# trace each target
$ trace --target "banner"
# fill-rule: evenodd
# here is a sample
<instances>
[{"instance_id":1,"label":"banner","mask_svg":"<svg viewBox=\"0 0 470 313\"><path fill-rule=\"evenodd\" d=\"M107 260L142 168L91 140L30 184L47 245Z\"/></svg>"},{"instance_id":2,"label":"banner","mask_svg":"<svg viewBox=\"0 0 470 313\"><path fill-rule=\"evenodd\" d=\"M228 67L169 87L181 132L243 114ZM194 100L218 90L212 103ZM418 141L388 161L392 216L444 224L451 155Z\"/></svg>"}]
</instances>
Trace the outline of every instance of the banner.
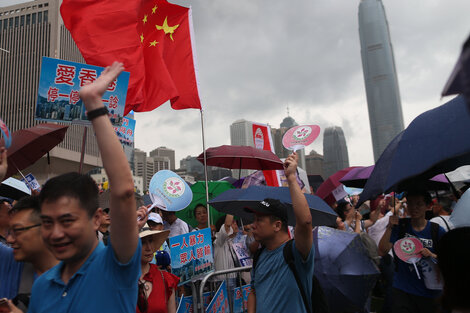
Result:
<instances>
[{"instance_id":1,"label":"banner","mask_svg":"<svg viewBox=\"0 0 470 313\"><path fill-rule=\"evenodd\" d=\"M7 150L11 145L12 141L12 139L11 134L6 124L0 119L0 129L2 136L2 137L4 140L4 145Z\"/></svg>"},{"instance_id":2,"label":"banner","mask_svg":"<svg viewBox=\"0 0 470 313\"><path fill-rule=\"evenodd\" d=\"M35 115L35 119L44 121L57 122L90 123L87 119L85 107L79 96L79 91L81 87L87 83L91 83L99 77L104 68L96 66L45 57L43 57L42 62L38 92L38 96ZM116 80L109 85L103 97L103 103L108 109L111 122L115 125L121 125L123 118L130 73L124 72L118 76Z\"/></svg>"},{"instance_id":3,"label":"banner","mask_svg":"<svg viewBox=\"0 0 470 313\"><path fill-rule=\"evenodd\" d=\"M134 136L136 121L133 119L127 117L123 117L121 126L114 126L114 129L122 145L131 146L133 146L134 140Z\"/></svg>"},{"instance_id":4,"label":"banner","mask_svg":"<svg viewBox=\"0 0 470 313\"><path fill-rule=\"evenodd\" d=\"M180 285L184 284L189 281L201 277L214 270L214 263L212 251L212 247L211 228L206 228L201 230L169 238L170 250L172 273L180 278Z\"/></svg>"},{"instance_id":5,"label":"banner","mask_svg":"<svg viewBox=\"0 0 470 313\"><path fill-rule=\"evenodd\" d=\"M206 310L206 313L218 313L223 312L227 313L231 311L230 310L227 294L228 295L227 291L226 282L224 281L223 280L220 286Z\"/></svg>"},{"instance_id":6,"label":"banner","mask_svg":"<svg viewBox=\"0 0 470 313\"><path fill-rule=\"evenodd\" d=\"M275 153L270 127L268 125L264 124L253 123L252 126L253 136L253 140L255 148L265 150L271 151L271 152ZM267 186L280 187L280 179L277 171L269 170L267 171L263 171L266 181Z\"/></svg>"},{"instance_id":7,"label":"banner","mask_svg":"<svg viewBox=\"0 0 470 313\"><path fill-rule=\"evenodd\" d=\"M233 313L245 313L248 307L247 301L248 303L248 296L251 290L251 284L250 284L240 287L242 288L238 287L234 288L233 293Z\"/></svg>"}]
</instances>

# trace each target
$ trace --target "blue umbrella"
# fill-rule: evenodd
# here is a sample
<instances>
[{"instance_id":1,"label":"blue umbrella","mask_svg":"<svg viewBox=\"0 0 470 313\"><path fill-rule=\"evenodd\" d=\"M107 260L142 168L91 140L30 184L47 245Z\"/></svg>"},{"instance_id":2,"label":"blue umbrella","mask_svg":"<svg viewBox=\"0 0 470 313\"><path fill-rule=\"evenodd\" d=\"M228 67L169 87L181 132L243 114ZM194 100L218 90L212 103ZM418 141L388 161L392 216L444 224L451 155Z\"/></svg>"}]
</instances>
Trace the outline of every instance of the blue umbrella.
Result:
<instances>
[{"instance_id":1,"label":"blue umbrella","mask_svg":"<svg viewBox=\"0 0 470 313\"><path fill-rule=\"evenodd\" d=\"M226 191L210 201L210 204L219 211L237 216L249 221L253 219L253 214L244 210L249 207L267 198L271 198L276 199L284 203L288 208L288 224L294 226L295 224L295 217L292 208L292 203L288 187L249 186L247 189L232 189ZM328 225L335 225L337 214L320 198L313 195L305 194L309 206L311 210L313 226Z\"/></svg>"},{"instance_id":2,"label":"blue umbrella","mask_svg":"<svg viewBox=\"0 0 470 313\"><path fill-rule=\"evenodd\" d=\"M463 227L469 227L470 225L470 189L468 189L462 196L455 206L450 217L450 221L454 227L454 228Z\"/></svg>"},{"instance_id":3,"label":"blue umbrella","mask_svg":"<svg viewBox=\"0 0 470 313\"><path fill-rule=\"evenodd\" d=\"M369 199L373 199L383 193L388 193L392 191L400 191L412 187L418 187L419 183L441 173L449 172L463 165L470 164L470 110L462 96L458 96L445 104L423 113L414 119L407 128L396 136L387 147L378 160L363 190L358 205Z\"/></svg>"},{"instance_id":4,"label":"blue umbrella","mask_svg":"<svg viewBox=\"0 0 470 313\"><path fill-rule=\"evenodd\" d=\"M327 227L316 227L313 233L315 252L315 259L314 272L319 281L329 305L330 312L357 312L363 310L368 297L380 274L378 268L369 256L367 251L361 240L360 235Z\"/></svg>"}]
</instances>

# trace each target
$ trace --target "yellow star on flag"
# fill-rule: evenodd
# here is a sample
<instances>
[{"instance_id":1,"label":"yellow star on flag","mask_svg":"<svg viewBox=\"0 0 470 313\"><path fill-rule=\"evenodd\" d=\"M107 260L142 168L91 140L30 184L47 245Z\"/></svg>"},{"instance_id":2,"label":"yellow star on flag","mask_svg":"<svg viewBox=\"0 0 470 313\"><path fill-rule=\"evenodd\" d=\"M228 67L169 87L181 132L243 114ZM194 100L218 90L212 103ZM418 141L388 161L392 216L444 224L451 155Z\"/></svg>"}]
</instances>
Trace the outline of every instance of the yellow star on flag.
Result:
<instances>
[{"instance_id":1,"label":"yellow star on flag","mask_svg":"<svg viewBox=\"0 0 470 313\"><path fill-rule=\"evenodd\" d=\"M150 43L149 47L155 46L153 47L155 47L158 42L155 40L151 42Z\"/></svg>"},{"instance_id":2,"label":"yellow star on flag","mask_svg":"<svg viewBox=\"0 0 470 313\"><path fill-rule=\"evenodd\" d=\"M147 15L144 15L144 18L142 20L144 24L147 22Z\"/></svg>"},{"instance_id":3,"label":"yellow star on flag","mask_svg":"<svg viewBox=\"0 0 470 313\"><path fill-rule=\"evenodd\" d=\"M144 39L143 32L140 36L141 43L143 43Z\"/></svg>"},{"instance_id":4,"label":"yellow star on flag","mask_svg":"<svg viewBox=\"0 0 470 313\"><path fill-rule=\"evenodd\" d=\"M162 30L166 33L164 34L170 34L170 37L173 42L173 38L172 35L174 32L179 26L179 24L178 24L174 26L169 26L167 21L167 17L166 17L162 25L155 25L157 30Z\"/></svg>"},{"instance_id":5,"label":"yellow star on flag","mask_svg":"<svg viewBox=\"0 0 470 313\"><path fill-rule=\"evenodd\" d=\"M155 5L152 9L152 14L155 14L156 13L157 5Z\"/></svg>"}]
</instances>

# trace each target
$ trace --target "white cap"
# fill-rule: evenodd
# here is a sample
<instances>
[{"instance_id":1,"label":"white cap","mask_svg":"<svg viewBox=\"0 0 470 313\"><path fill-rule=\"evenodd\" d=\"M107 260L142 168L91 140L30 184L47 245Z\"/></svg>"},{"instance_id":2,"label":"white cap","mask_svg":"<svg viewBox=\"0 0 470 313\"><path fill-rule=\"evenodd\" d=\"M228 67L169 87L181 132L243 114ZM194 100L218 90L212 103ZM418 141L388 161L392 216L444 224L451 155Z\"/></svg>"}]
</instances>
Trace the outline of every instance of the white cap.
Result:
<instances>
[{"instance_id":1,"label":"white cap","mask_svg":"<svg viewBox=\"0 0 470 313\"><path fill-rule=\"evenodd\" d=\"M151 221L155 222L156 223L163 224L163 221L160 215L156 213L153 213L153 212L149 214L148 220Z\"/></svg>"}]
</instances>

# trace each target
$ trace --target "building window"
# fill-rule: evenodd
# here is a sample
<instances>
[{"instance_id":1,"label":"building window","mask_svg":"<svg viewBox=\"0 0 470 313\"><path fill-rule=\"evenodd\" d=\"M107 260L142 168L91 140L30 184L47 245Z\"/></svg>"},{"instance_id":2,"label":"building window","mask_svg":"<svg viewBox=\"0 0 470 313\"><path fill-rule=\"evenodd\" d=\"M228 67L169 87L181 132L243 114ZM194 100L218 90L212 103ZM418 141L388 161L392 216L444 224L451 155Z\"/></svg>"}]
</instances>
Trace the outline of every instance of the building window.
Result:
<instances>
[{"instance_id":1,"label":"building window","mask_svg":"<svg viewBox=\"0 0 470 313\"><path fill-rule=\"evenodd\" d=\"M44 23L47 23L48 21L48 11L44 11Z\"/></svg>"},{"instance_id":2,"label":"building window","mask_svg":"<svg viewBox=\"0 0 470 313\"><path fill-rule=\"evenodd\" d=\"M25 17L23 14L20 18L20 26L24 26L25 22Z\"/></svg>"},{"instance_id":3,"label":"building window","mask_svg":"<svg viewBox=\"0 0 470 313\"><path fill-rule=\"evenodd\" d=\"M15 18L15 26L14 24L15 28L19 26L19 18L17 15Z\"/></svg>"},{"instance_id":4,"label":"building window","mask_svg":"<svg viewBox=\"0 0 470 313\"><path fill-rule=\"evenodd\" d=\"M3 22L3 29L7 29L8 25L8 19L5 19Z\"/></svg>"},{"instance_id":5,"label":"building window","mask_svg":"<svg viewBox=\"0 0 470 313\"><path fill-rule=\"evenodd\" d=\"M13 18L10 18L9 21L9 27L12 28L13 26Z\"/></svg>"},{"instance_id":6,"label":"building window","mask_svg":"<svg viewBox=\"0 0 470 313\"><path fill-rule=\"evenodd\" d=\"M32 16L32 23L33 25L36 24L36 13L33 13Z\"/></svg>"},{"instance_id":7,"label":"building window","mask_svg":"<svg viewBox=\"0 0 470 313\"><path fill-rule=\"evenodd\" d=\"M42 23L42 12L38 12L38 23Z\"/></svg>"},{"instance_id":8,"label":"building window","mask_svg":"<svg viewBox=\"0 0 470 313\"><path fill-rule=\"evenodd\" d=\"M28 14L26 16L26 25L30 25L31 23L31 16L32 15Z\"/></svg>"}]
</instances>

